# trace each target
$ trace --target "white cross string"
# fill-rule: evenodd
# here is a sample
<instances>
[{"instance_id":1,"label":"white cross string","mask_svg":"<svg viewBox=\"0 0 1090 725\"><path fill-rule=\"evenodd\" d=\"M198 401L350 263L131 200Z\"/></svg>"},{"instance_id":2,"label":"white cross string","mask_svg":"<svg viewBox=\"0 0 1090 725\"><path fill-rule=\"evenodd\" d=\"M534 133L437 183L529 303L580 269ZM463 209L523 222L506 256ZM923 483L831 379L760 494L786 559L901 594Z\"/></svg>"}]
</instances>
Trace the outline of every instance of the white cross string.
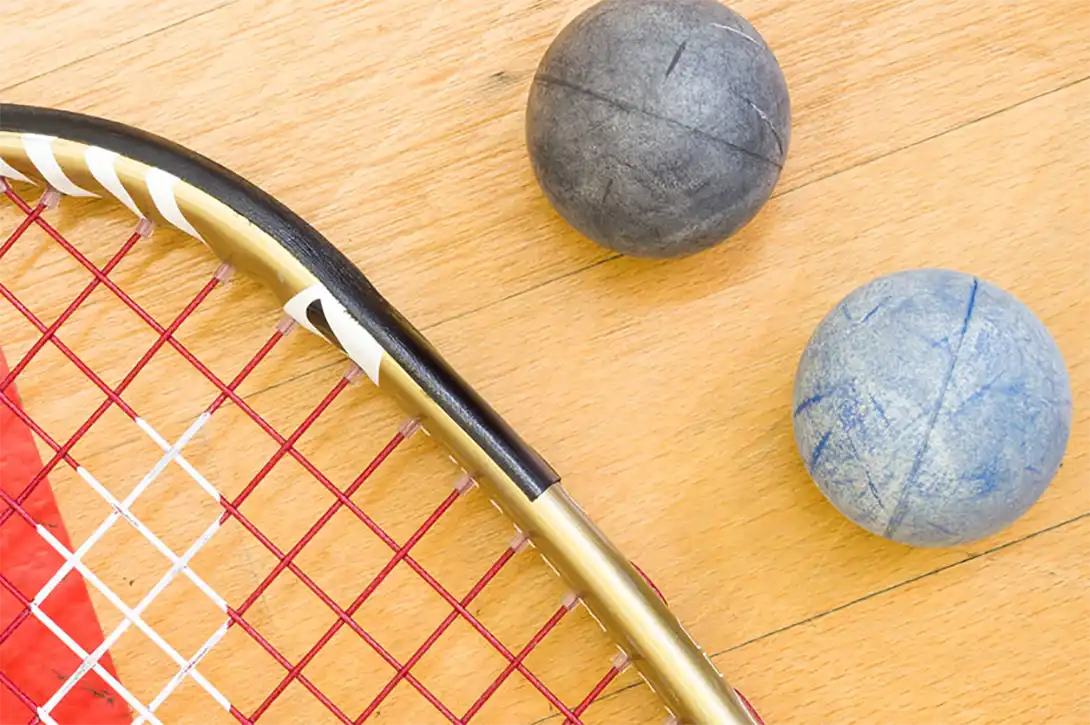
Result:
<instances>
[{"instance_id":1,"label":"white cross string","mask_svg":"<svg viewBox=\"0 0 1090 725\"><path fill-rule=\"evenodd\" d=\"M166 454L162 457L123 502L119 502L91 473L82 467L76 468L79 475L112 506L112 511L75 554L70 554L59 541L47 539L66 562L39 592L32 603L32 611L38 610L38 606L74 567L102 593L126 617L115 629L90 655L82 650L76 652L83 660L80 666L40 710L45 717L78 682L92 668L101 675L104 671L98 663L102 656L133 623L180 666L180 670L148 708L138 707L139 723L149 720L158 724L153 712L188 674L226 710L230 709L229 700L195 669L195 665L222 636L227 626L222 626L194 657L187 661L139 617L181 571L222 611L226 611L226 602L187 566L191 560L219 529L219 516L196 540L180 558L131 512L130 507L168 465L173 460L218 503L221 499L214 487L182 457L180 451L211 417L207 411L197 418L173 446L140 417L133 420ZM105 534L119 518L123 518L173 563L168 571L134 609L130 609L82 563L81 559ZM126 691L113 677L108 682L131 704L137 699Z\"/></svg>"}]
</instances>

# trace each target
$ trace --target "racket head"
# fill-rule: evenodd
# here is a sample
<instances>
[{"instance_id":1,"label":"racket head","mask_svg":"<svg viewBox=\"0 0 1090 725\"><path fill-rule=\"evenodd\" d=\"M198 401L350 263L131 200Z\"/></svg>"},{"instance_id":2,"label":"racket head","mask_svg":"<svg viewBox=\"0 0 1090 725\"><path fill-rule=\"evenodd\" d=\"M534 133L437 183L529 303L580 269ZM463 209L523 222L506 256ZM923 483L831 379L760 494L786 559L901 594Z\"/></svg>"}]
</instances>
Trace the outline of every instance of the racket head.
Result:
<instances>
[{"instance_id":1,"label":"racket head","mask_svg":"<svg viewBox=\"0 0 1090 725\"><path fill-rule=\"evenodd\" d=\"M65 213L68 203L55 210L49 208L55 199L47 192L43 203L32 205L11 188L6 191L23 218L16 222L16 232L25 224L25 230L8 238L6 255L26 233L41 234L75 261L76 275L90 275L86 285L70 284L77 297L88 284L94 287L87 298L98 295L119 300L133 329L144 326L148 349L155 348L144 367L120 367L95 381L57 346L62 328L66 334L87 300L69 310L72 300L53 302L53 322L43 313L36 323L19 310L32 329L28 351L37 344L37 356L47 349L90 379L87 406L106 393L135 370L128 396L146 387L149 409L154 409L156 395L173 388L180 379L190 379L204 390L204 396L194 396L193 406L175 423L193 425L215 404L210 420L221 420L227 410L267 439L261 444L272 449L263 465L249 475L228 475L229 480L249 482L226 492L209 485L219 499L204 491L212 505L207 512L240 530L238 536L255 540L273 560L264 562L268 570L296 575L310 600L316 597L342 625L325 646L345 628L377 654L381 667L390 668L390 658L397 662L395 676L416 651L384 658L368 639L370 635L351 618L337 611L337 597L322 600L323 585L313 581L311 587L295 570L294 562L282 566L285 555L300 543L287 534L278 534L283 525L275 516L259 526L244 515L245 499L232 512L232 500L272 490L269 484L284 466L286 480L301 475L332 505L339 504L330 521L347 520L352 526L368 528L368 514L344 493L360 478L347 471L329 476L322 469L345 470L342 451L356 447L380 452L406 443L401 439L418 424L407 424L387 442L354 435L326 445L311 441L327 441L333 428L346 429L344 421L321 427L333 405L342 417L358 406L340 403L347 388L356 399L364 394L350 382L365 376L378 383L378 393L372 391L366 408L381 408L385 417L368 414L366 426L356 424L353 412L348 431L377 430L395 428L399 412L390 402L393 398L442 443L469 477L459 474L433 490L446 492L431 511L416 511L405 519L422 520L430 527L424 530L407 525L385 541L380 533L370 530L394 558L408 542L424 547L429 529L461 506L454 505L472 488L467 482L481 483L490 499L519 527L517 536L485 570L486 577L504 556L503 566L530 542L580 595L565 597L544 620L543 627L511 636L531 646L521 661L518 653L489 638L490 630L436 580L429 579L407 563L417 561L411 552L392 562L391 572L406 572L409 580L423 579L457 623L490 646L501 662L500 676L480 689L481 705L458 713L438 707L427 689L412 684L416 662L385 696L402 687L414 687L421 697L448 720L474 716L511 679L537 690L547 704L574 722L580 715L633 657L640 670L677 716L703 722L752 722L748 709L724 684L715 669L691 641L647 582L610 546L558 484L556 474L448 367L421 337L328 242L288 210L233 174L179 147L131 129L97 119L40 109L16 109L5 106L0 128L0 154L8 177L35 181L43 186L69 192L74 225L78 230L84 218L99 216L87 212L94 202L79 198L84 193L116 199L145 219L134 233L123 236L130 249L105 273L114 258L104 251L99 259L92 259L62 237L55 239L45 218ZM310 411L291 415L260 411L256 403L249 405L246 386L253 385L255 397L277 383L261 378L267 360L288 345L294 348L287 356L302 361L317 355L295 335L287 338L288 324L258 333L247 322L253 318L238 311L270 302L270 295L261 292L261 286L272 292L271 298L284 307L295 325L306 327L341 348L356 363L347 373L326 371L326 394L310 404ZM529 670L527 663L535 648L554 640L556 628L581 601L586 601L592 614L628 653L606 668L606 672L583 696L566 693L563 700ZM178 254L188 242L187 255L200 249L174 233L166 247L159 245L164 230L156 231L154 245L142 244L151 226L174 227L198 238L233 269L244 271L223 289L229 270L212 262L198 274L199 265L188 261L163 264L163 257ZM128 295L112 280L126 268L121 263L134 249L147 248L158 258L154 274L141 267L138 286L156 291L140 301ZM253 607L276 582L275 576L263 590L246 592L237 606L225 595L226 637L240 630L257 643L261 656L283 663L283 653L278 660L271 642L262 643L233 606ZM308 690L302 693L326 707L338 719L357 718L330 710L317 686L298 685L305 680L297 675L284 685L275 684L273 703L287 691ZM223 292L232 298L223 306L236 312L232 317L201 320L204 301ZM161 349L171 353L185 373L167 370L156 376L146 375L151 361L158 361ZM57 447L44 446L49 476L54 476L64 455L57 456L65 441L62 436L52 439ZM159 435L159 451L145 454L153 470L170 451L172 437ZM237 355L238 345L224 343L244 330L253 337L250 355ZM133 405L130 415L114 400L107 411L120 416L119 423L132 427L139 417ZM203 329L207 334L191 333L193 342L205 346L198 357L183 343L188 329ZM33 517L21 516L16 501L4 501L28 527ZM111 316L110 329L124 337L132 330L115 324ZM187 532L171 550L180 553L192 532ZM322 465L317 465L304 453L311 444ZM317 530L303 545L302 552L321 536ZM379 705L369 706L361 714L371 716L379 711ZM538 593L549 591L551 587L537 583L531 588ZM111 492L116 503L132 492ZM161 470L178 468L176 460L168 460ZM589 681L583 669L567 667L580 673L579 682ZM110 224L118 227L124 223L113 212ZM62 322L51 336L48 331L58 318ZM104 364L96 360L86 366L91 371ZM161 305L158 319L147 311ZM14 291L8 291L9 303L19 299ZM177 289L177 299L169 303L160 297L172 297ZM320 649L305 664L308 671ZM480 584L480 578L467 589L469 593ZM439 480L438 470L425 478ZM295 653L294 662L310 653ZM368 578L362 575L350 584L354 585ZM236 426L224 425L225 436ZM186 426L177 432L183 437L190 428ZM262 540L263 536L274 546L271 550ZM162 563L162 551L152 551ZM386 586L381 578L373 589ZM34 424L23 419L22 423L34 429ZM298 593L282 597L289 602ZM305 386L313 392L312 379ZM235 717L251 717L241 711ZM192 479L183 483L193 489ZM99 499L110 501L96 490ZM375 616L376 621L393 618ZM47 433L44 426L36 434Z\"/></svg>"}]
</instances>

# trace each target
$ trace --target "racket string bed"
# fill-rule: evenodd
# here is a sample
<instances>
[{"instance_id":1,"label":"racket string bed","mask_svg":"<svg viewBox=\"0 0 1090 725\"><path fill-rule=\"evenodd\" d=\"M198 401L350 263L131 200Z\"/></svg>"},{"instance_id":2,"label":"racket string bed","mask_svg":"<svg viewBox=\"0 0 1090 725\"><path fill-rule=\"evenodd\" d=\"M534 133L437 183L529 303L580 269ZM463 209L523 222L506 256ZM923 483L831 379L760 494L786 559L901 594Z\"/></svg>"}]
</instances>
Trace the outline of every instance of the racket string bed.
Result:
<instances>
[{"instance_id":1,"label":"racket string bed","mask_svg":"<svg viewBox=\"0 0 1090 725\"><path fill-rule=\"evenodd\" d=\"M81 662L45 702L36 702L9 676L0 671L0 683L31 711L29 723L54 723L53 710L89 672L94 672L130 706L137 723L160 723L155 712L188 677L241 723L257 723L292 683L298 683L342 723L360 723L374 715L398 685L406 682L451 723L468 723L516 671L569 723L575 723L629 663L621 654L575 706L566 705L526 664L527 658L580 601L570 593L521 648L511 650L468 607L529 542L519 533L460 599L454 595L412 556L411 550L475 485L467 475L459 477L446 497L401 544L351 499L374 473L419 426L416 420L405 421L345 490L340 489L295 445L361 372L353 365L286 438L238 394L238 389L294 326L285 319L227 383L180 341L175 333L230 277L231 269L223 264L169 323L164 327L109 276L126 255L154 231L145 219L100 269L47 220L47 212L57 205L59 194L50 188L32 206L3 179L3 194L24 216L0 247L0 261L32 227L40 229L91 274L91 278L51 324L45 324L15 292L0 282L0 294L40 335L0 383L0 402L36 436L51 456L16 495L0 489L0 527L17 517L35 529L64 562L47 583L31 596L0 573L0 584L23 608L0 633L0 647L28 620L36 619L64 643ZM155 332L155 341L113 388L62 341L60 329L98 288L106 288ZM451 611L403 663L352 618L399 564L404 564L445 601ZM391 551L391 557L348 606L343 608L295 562L298 556L338 512L347 511ZM189 363L217 390L214 399L173 444L125 401L124 392L159 351L169 346ZM184 457L184 448L219 409L230 403L262 430L277 448L234 498L228 499ZM44 347L53 346L105 396L97 408L63 441L54 438L17 403L14 384ZM413 669L457 620L467 623L507 664L464 712L458 715L413 675ZM279 461L290 457L335 500L291 548L284 551L239 509ZM116 497L71 453L78 442L114 406L154 442L163 455L122 501ZM300 659L292 663L246 617L250 609L286 571L311 591L336 619ZM305 668L346 625L391 667L390 678L359 714L347 713L306 676ZM154 481L170 466L176 466L223 509L180 556L132 511L140 496L154 497ZM111 507L109 515L78 549L71 551L26 508L27 499L63 461ZM191 561L226 522L234 520L277 560L275 565L238 605L233 607L190 567ZM200 672L199 664L234 626L243 631L283 668L283 676L248 715L238 708ZM169 568L136 606L130 607L83 562L87 554L119 520L123 520L167 559ZM179 575L186 578L224 613L224 621L191 656L183 656L140 616ZM123 619L91 652L84 649L41 608L45 600L71 572L76 572L122 614ZM139 630L176 664L176 672L146 704L134 695L100 661L109 648L132 626Z\"/></svg>"}]
</instances>

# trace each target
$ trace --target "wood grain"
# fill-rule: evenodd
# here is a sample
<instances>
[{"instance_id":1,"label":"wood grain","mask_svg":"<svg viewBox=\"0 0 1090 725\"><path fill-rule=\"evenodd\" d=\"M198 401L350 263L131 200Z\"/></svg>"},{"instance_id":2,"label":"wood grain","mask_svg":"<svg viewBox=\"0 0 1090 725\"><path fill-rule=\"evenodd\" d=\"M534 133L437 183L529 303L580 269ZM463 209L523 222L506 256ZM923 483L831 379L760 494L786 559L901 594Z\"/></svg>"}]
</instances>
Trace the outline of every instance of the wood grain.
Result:
<instances>
[{"instance_id":1,"label":"wood grain","mask_svg":"<svg viewBox=\"0 0 1090 725\"><path fill-rule=\"evenodd\" d=\"M1085 685L1085 662L1077 657L1055 657L1056 651L1084 652L1090 643L1086 626L1072 627L1072 622L1085 621L1090 609L1086 591L1090 522L1085 517L1008 545L983 556L955 564L737 648L721 656L723 666L747 673L736 679L770 722L882 723L916 725L923 723L1083 723L1090 708L1090 690ZM594 706L603 719L622 718L635 689L621 692Z\"/></svg>"},{"instance_id":2,"label":"wood grain","mask_svg":"<svg viewBox=\"0 0 1090 725\"><path fill-rule=\"evenodd\" d=\"M1049 2L736 2L765 36L785 67L794 107L793 147L775 199L735 240L695 258L661 264L614 258L562 225L533 183L522 144L522 106L535 63L559 27L590 2L234 2L157 5L43 2L5 8L0 43L10 62L0 80L3 100L52 105L113 117L166 135L222 162L276 195L334 240L485 396L562 472L573 495L660 587L693 635L772 723L1078 723L1090 720L1087 580L1090 572L1090 50L1090 2ZM1069 362L1076 419L1063 469L1037 505L1010 529L984 542L942 551L913 550L870 536L840 517L809 481L792 443L789 396L795 364L813 326L844 294L878 274L921 265L969 270L1015 293L1048 325ZM246 399L280 431L290 431L337 381L344 364L317 341L293 334L243 388ZM354 386L300 443L300 450L343 488L390 435L398 413L365 386ZM419 437L357 499L401 542L448 491L454 473ZM413 554L460 594L501 551L511 530L472 494ZM220 375L230 377L267 335L276 313L251 283L235 279L222 294L231 315L197 314L178 335ZM181 236L162 230L116 278L160 320L173 316L216 266ZM373 577L389 552L342 511L299 564L344 605ZM64 337L113 383L155 338L113 299L96 291ZM549 572L528 557L479 602L477 613L506 640L525 642L564 592ZM405 659L450 609L401 570L359 617L397 657ZM275 445L229 405L186 455L231 495L239 492ZM34 232L5 258L0 278L50 320L88 275ZM162 356L127 394L169 440L178 437L214 391L175 356ZM245 509L285 549L333 498L292 463L279 464ZM534 659L566 702L576 701L608 664L611 651L579 609ZM443 638L445 657L427 657L414 673L463 710L503 662L461 623ZM361 709L391 670L356 638L339 636L305 672L349 711ZM296 584L283 583L253 610L254 623L297 659L330 624L330 612ZM118 416L92 431L76 452L119 495L159 456L155 447ZM236 525L194 564L229 599L246 596L276 561ZM71 366L49 348L18 385L35 414L62 430L99 403L99 392L84 382L63 398L51 394ZM206 673L245 708L283 672L235 630L205 663ZM169 503L139 511L183 548L217 509L172 472L160 483ZM162 571L159 553L118 536L93 553L112 586L144 592ZM217 619L183 590L157 604L148 617L184 653L197 647ZM149 698L174 670L149 642L128 634L112 651L124 681ZM660 722L663 713L630 671L591 709L589 722ZM555 713L515 677L472 722L532 722ZM70 472L51 479L76 542L109 512ZM85 218L91 207L79 201L54 213L80 240L117 239L131 223L121 213ZM329 715L295 683L260 723L323 722ZM207 696L189 682L164 705L164 722L214 722ZM381 723L429 722L439 715L403 684L376 718ZM31 345L36 335L4 303L0 325L9 362ZM72 38L60 54L44 52L49 35ZM6 236L18 216L4 203L0 217ZM95 347L96 320L115 344ZM120 620L96 599L105 626ZM398 495L407 479L420 495Z\"/></svg>"},{"instance_id":3,"label":"wood grain","mask_svg":"<svg viewBox=\"0 0 1090 725\"><path fill-rule=\"evenodd\" d=\"M240 1L4 92L6 100L64 107L109 116L168 137L218 160L282 199L334 240L417 325L424 328L592 264L607 255L563 225L537 191L524 151L522 113L530 77L547 44L566 19L590 2L452 2L403 4L392 0L365 3ZM792 95L795 132L781 191L901 148L1086 76L1090 50L1082 40L1090 34L1083 0L1034 5L1003 0L954 4L940 1L794 4L783 0L738 8L753 15L782 62Z\"/></svg>"},{"instance_id":4,"label":"wood grain","mask_svg":"<svg viewBox=\"0 0 1090 725\"><path fill-rule=\"evenodd\" d=\"M79 0L55 0L42 5L9 1L3 4L2 46L6 55L19 60L6 65L2 84L5 89L50 73L64 66L75 64L102 52L154 34L172 26L228 4L233 0L197 0L185 3L164 3L152 5L135 0L103 0L92 7Z\"/></svg>"}]
</instances>

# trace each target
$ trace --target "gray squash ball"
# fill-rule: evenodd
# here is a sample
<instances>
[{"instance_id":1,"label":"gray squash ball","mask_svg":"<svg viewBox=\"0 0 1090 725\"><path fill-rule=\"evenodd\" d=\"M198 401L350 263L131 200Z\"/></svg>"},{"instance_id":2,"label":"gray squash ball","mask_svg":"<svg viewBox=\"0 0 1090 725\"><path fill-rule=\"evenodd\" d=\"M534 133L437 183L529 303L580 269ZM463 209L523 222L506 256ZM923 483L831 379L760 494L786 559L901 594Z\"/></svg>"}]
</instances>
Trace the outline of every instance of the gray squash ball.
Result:
<instances>
[{"instance_id":1,"label":"gray squash ball","mask_svg":"<svg viewBox=\"0 0 1090 725\"><path fill-rule=\"evenodd\" d=\"M690 254L713 246L747 224L769 197L781 171L790 140L789 94L778 62L759 34L745 19L714 0L604 0L577 17L556 38L541 61L531 87L526 118L529 155L539 183L553 206L577 230L606 247L637 257L670 257Z\"/></svg>"},{"instance_id":2,"label":"gray squash ball","mask_svg":"<svg viewBox=\"0 0 1090 725\"><path fill-rule=\"evenodd\" d=\"M1023 514L1045 490L1061 463L1071 427L1071 389L1064 359L1047 329L1027 307L1008 293L974 276L946 270L923 269L907 271L876 279L848 295L819 323L799 363L794 390L794 428L796 442L808 471L827 498L850 519L874 533L905 544L932 547L957 545L995 534Z\"/></svg>"}]
</instances>

